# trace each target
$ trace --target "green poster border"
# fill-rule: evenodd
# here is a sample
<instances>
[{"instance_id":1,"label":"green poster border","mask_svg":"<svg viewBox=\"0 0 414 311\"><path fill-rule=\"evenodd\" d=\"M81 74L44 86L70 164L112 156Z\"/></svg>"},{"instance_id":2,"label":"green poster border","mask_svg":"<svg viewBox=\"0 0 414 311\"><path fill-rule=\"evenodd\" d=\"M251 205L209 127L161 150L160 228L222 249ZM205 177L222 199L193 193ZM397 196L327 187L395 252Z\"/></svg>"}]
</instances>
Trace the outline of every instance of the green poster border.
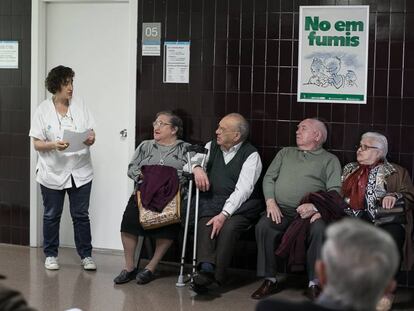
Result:
<instances>
[{"instance_id":1,"label":"green poster border","mask_svg":"<svg viewBox=\"0 0 414 311\"><path fill-rule=\"evenodd\" d=\"M364 101L364 95L354 94L336 94L316 93L300 93L300 98L303 99L324 100L351 100L356 101L354 100L360 101Z\"/></svg>"}]
</instances>

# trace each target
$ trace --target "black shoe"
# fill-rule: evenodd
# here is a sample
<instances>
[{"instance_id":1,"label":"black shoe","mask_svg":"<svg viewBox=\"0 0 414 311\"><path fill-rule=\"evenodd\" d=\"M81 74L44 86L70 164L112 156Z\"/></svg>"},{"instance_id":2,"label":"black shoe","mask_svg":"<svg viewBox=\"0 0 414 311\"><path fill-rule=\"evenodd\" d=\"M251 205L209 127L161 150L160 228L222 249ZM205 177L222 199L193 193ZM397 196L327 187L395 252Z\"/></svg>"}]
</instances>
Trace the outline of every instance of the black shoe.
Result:
<instances>
[{"instance_id":1,"label":"black shoe","mask_svg":"<svg viewBox=\"0 0 414 311\"><path fill-rule=\"evenodd\" d=\"M149 270L148 269L144 269L136 275L136 278L137 284L142 284L140 285L146 284L152 281L155 277L153 273Z\"/></svg>"},{"instance_id":2,"label":"black shoe","mask_svg":"<svg viewBox=\"0 0 414 311\"><path fill-rule=\"evenodd\" d=\"M200 295L205 294L208 292L208 288L207 287L202 285L198 285L193 282L191 283L190 284L190 289L194 291L196 293Z\"/></svg>"},{"instance_id":3,"label":"black shoe","mask_svg":"<svg viewBox=\"0 0 414 311\"><path fill-rule=\"evenodd\" d=\"M124 269L125 270L122 270L120 274L113 280L115 284L123 284L135 279L135 278L137 274L137 269L135 269L129 272L128 271Z\"/></svg>"},{"instance_id":4,"label":"black shoe","mask_svg":"<svg viewBox=\"0 0 414 311\"><path fill-rule=\"evenodd\" d=\"M193 283L198 286L201 286L206 287L210 285L215 282L215 280L214 273L210 272L206 272L206 271L201 270L199 271L193 275Z\"/></svg>"}]
</instances>

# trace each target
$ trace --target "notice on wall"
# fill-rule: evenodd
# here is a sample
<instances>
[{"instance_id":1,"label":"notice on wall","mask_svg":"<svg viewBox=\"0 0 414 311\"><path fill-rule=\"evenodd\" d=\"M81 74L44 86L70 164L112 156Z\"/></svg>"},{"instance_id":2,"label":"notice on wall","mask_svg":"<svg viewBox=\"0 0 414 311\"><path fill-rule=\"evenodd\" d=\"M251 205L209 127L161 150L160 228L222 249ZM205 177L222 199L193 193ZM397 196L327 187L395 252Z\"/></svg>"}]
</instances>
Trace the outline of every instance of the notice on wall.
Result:
<instances>
[{"instance_id":1,"label":"notice on wall","mask_svg":"<svg viewBox=\"0 0 414 311\"><path fill-rule=\"evenodd\" d=\"M368 47L369 21L369 6L300 6L299 36L298 85L297 98L298 102L308 102L351 103L366 104L367 91Z\"/></svg>"},{"instance_id":2,"label":"notice on wall","mask_svg":"<svg viewBox=\"0 0 414 311\"><path fill-rule=\"evenodd\" d=\"M190 42L164 42L164 54L163 79L164 83L189 83L189 75L190 53Z\"/></svg>"},{"instance_id":3,"label":"notice on wall","mask_svg":"<svg viewBox=\"0 0 414 311\"><path fill-rule=\"evenodd\" d=\"M142 56L161 56L160 50L161 44L161 23L142 23Z\"/></svg>"},{"instance_id":4,"label":"notice on wall","mask_svg":"<svg viewBox=\"0 0 414 311\"><path fill-rule=\"evenodd\" d=\"M0 41L0 70L1 68L8 69L18 69L18 41Z\"/></svg>"}]
</instances>

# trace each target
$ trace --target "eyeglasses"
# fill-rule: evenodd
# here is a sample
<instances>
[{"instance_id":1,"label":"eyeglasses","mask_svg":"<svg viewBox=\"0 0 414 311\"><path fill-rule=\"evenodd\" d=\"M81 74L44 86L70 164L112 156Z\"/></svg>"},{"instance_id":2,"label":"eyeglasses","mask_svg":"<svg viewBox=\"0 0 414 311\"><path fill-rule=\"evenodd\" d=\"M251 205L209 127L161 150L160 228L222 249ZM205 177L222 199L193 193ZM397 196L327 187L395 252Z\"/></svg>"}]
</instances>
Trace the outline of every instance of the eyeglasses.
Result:
<instances>
[{"instance_id":1,"label":"eyeglasses","mask_svg":"<svg viewBox=\"0 0 414 311\"><path fill-rule=\"evenodd\" d=\"M168 123L160 121L154 121L152 124L154 128L158 127L161 128L167 125L173 125L170 123Z\"/></svg>"},{"instance_id":2,"label":"eyeglasses","mask_svg":"<svg viewBox=\"0 0 414 311\"><path fill-rule=\"evenodd\" d=\"M360 150L365 151L369 149L380 149L379 147L364 145L366 144L358 144L360 145L356 145L356 149L362 149Z\"/></svg>"}]
</instances>

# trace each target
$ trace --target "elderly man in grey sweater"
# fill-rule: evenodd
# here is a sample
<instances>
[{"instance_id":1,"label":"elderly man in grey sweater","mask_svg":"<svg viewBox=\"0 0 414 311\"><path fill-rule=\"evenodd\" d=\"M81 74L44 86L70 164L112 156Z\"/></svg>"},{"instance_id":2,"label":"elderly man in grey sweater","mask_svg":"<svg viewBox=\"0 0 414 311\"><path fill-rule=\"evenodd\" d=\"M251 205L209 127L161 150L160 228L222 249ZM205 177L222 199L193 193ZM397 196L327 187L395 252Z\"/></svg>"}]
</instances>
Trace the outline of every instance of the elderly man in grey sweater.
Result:
<instances>
[{"instance_id":1,"label":"elderly man in grey sweater","mask_svg":"<svg viewBox=\"0 0 414 311\"><path fill-rule=\"evenodd\" d=\"M259 221L256 226L256 237L258 250L257 267L257 275L264 278L264 283L250 296L254 299L260 299L269 295L274 294L282 289L276 278L276 258L274 252L281 240L284 233L296 215L299 214L301 218L310 218L311 224L306 243L308 247L306 255L307 269L309 280L309 287L306 295L314 299L318 295L319 289L318 281L315 276L314 265L320 254L326 224L320 218L315 207L312 203L300 204L301 200L306 194L321 190L328 191L333 190L340 191L341 166L336 156L321 148L327 138L327 130L324 124L316 119L304 119L298 126L296 133L296 141L297 147L286 147L278 152L265 174L263 182L263 190L266 203L266 211Z\"/></svg>"}]
</instances>

